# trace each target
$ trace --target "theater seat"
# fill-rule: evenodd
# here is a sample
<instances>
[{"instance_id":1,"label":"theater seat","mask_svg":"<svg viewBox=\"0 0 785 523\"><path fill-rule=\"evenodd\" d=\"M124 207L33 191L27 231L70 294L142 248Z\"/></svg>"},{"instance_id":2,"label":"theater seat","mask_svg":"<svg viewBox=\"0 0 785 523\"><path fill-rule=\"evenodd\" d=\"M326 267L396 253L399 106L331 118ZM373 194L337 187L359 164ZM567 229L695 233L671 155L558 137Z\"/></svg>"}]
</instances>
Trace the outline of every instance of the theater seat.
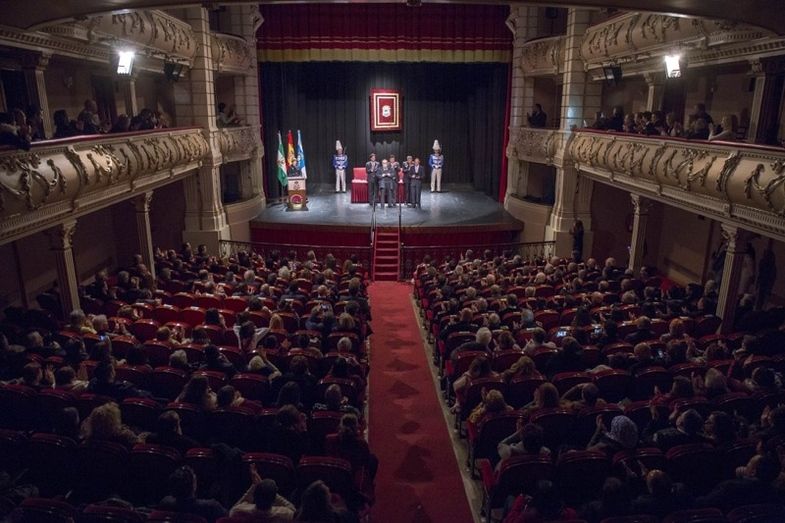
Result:
<instances>
[{"instance_id":1,"label":"theater seat","mask_svg":"<svg viewBox=\"0 0 785 523\"><path fill-rule=\"evenodd\" d=\"M83 498L92 501L104 499L122 490L128 458L128 450L120 444L104 441L95 441L80 445L77 449L77 465L76 470L77 490Z\"/></svg>"},{"instance_id":2,"label":"theater seat","mask_svg":"<svg viewBox=\"0 0 785 523\"><path fill-rule=\"evenodd\" d=\"M141 514L132 509L125 508L107 505L96 505L92 504L86 506L78 516L77 523L145 523L145 517Z\"/></svg>"},{"instance_id":3,"label":"theater seat","mask_svg":"<svg viewBox=\"0 0 785 523\"><path fill-rule=\"evenodd\" d=\"M161 412L160 406L156 401L146 398L126 398L120 403L120 407L123 422L128 425L140 429L150 431L155 431L157 427L157 420Z\"/></svg>"},{"instance_id":4,"label":"theater seat","mask_svg":"<svg viewBox=\"0 0 785 523\"><path fill-rule=\"evenodd\" d=\"M149 523L209 523L206 519L200 516L192 514L172 512L157 510L155 510L149 514L146 521Z\"/></svg>"},{"instance_id":5,"label":"theater seat","mask_svg":"<svg viewBox=\"0 0 785 523\"><path fill-rule=\"evenodd\" d=\"M52 499L47 499L31 497L23 500L19 506L12 512L10 520L16 523L73 523L76 512L75 508L66 502Z\"/></svg>"},{"instance_id":6,"label":"theater seat","mask_svg":"<svg viewBox=\"0 0 785 523\"><path fill-rule=\"evenodd\" d=\"M41 496L50 497L66 493L70 488L76 463L76 442L69 438L47 433L36 433L31 436L26 448L27 463L29 470L26 480L38 486Z\"/></svg>"},{"instance_id":7,"label":"theater seat","mask_svg":"<svg viewBox=\"0 0 785 523\"><path fill-rule=\"evenodd\" d=\"M755 504L735 508L727 514L727 519L729 523L775 523L785 521L785 506L780 504Z\"/></svg>"},{"instance_id":8,"label":"theater seat","mask_svg":"<svg viewBox=\"0 0 785 523\"><path fill-rule=\"evenodd\" d=\"M277 484L280 494L286 497L292 493L296 485L296 475L295 468L290 458L282 455L271 453L262 453L255 452L251 453L245 453L242 457L243 464L255 464L261 477L273 479Z\"/></svg>"},{"instance_id":9,"label":"theater seat","mask_svg":"<svg viewBox=\"0 0 785 523\"><path fill-rule=\"evenodd\" d=\"M675 481L683 482L695 491L699 493L708 491L716 482L717 478L720 477L719 470L718 455L711 446L704 444L687 444L673 447L666 453L667 469Z\"/></svg>"},{"instance_id":10,"label":"theater seat","mask_svg":"<svg viewBox=\"0 0 785 523\"><path fill-rule=\"evenodd\" d=\"M344 500L348 499L353 490L354 485L351 464L346 460L339 458L323 456L305 456L301 458L296 470L297 482L301 489L305 488L315 481L320 480L324 482L329 488L331 492L339 494Z\"/></svg>"},{"instance_id":11,"label":"theater seat","mask_svg":"<svg viewBox=\"0 0 785 523\"><path fill-rule=\"evenodd\" d=\"M186 371L169 367L158 367L153 370L152 379L152 391L156 397L172 400L178 396L188 379Z\"/></svg>"},{"instance_id":12,"label":"theater seat","mask_svg":"<svg viewBox=\"0 0 785 523\"><path fill-rule=\"evenodd\" d=\"M239 391L244 398L265 403L269 402L271 391L269 380L264 376L258 374L248 373L240 373L233 376L229 384Z\"/></svg>"},{"instance_id":13,"label":"theater seat","mask_svg":"<svg viewBox=\"0 0 785 523\"><path fill-rule=\"evenodd\" d=\"M151 504L160 501L162 492L166 492L168 479L181 460L179 452L170 448L157 445L136 444L128 456L127 474L124 484L124 490L132 501L139 505Z\"/></svg>"},{"instance_id":14,"label":"theater seat","mask_svg":"<svg viewBox=\"0 0 785 523\"><path fill-rule=\"evenodd\" d=\"M590 451L569 451L560 455L557 462L557 480L561 491L569 503L583 503L595 499L601 492L604 480L610 473L610 464L604 452Z\"/></svg>"},{"instance_id":15,"label":"theater seat","mask_svg":"<svg viewBox=\"0 0 785 523\"><path fill-rule=\"evenodd\" d=\"M502 461L495 473L491 462L487 460L479 460L477 464L481 474L483 490L483 512L488 515L493 508L501 507L508 496L514 496L520 493L529 494L534 493L538 480L552 480L555 476L555 468L550 458L535 456L515 456Z\"/></svg>"},{"instance_id":16,"label":"theater seat","mask_svg":"<svg viewBox=\"0 0 785 523\"><path fill-rule=\"evenodd\" d=\"M254 415L251 409L240 407L231 407L224 409L217 409L208 413L205 427L208 439L217 443L221 442L245 450L260 450L257 434L252 429L254 425Z\"/></svg>"},{"instance_id":17,"label":"theater seat","mask_svg":"<svg viewBox=\"0 0 785 523\"><path fill-rule=\"evenodd\" d=\"M670 514L663 519L662 523L727 523L727 520L719 509L715 508L706 508L702 509L695 509L678 511Z\"/></svg>"},{"instance_id":18,"label":"theater seat","mask_svg":"<svg viewBox=\"0 0 785 523\"><path fill-rule=\"evenodd\" d=\"M320 454L324 452L324 444L326 437L330 434L336 433L342 417L344 413L336 411L313 411L311 418L308 422L308 431L310 436L310 440L316 454Z\"/></svg>"},{"instance_id":19,"label":"theater seat","mask_svg":"<svg viewBox=\"0 0 785 523\"><path fill-rule=\"evenodd\" d=\"M498 460L497 447L502 440L515 432L517 421L521 415L516 412L504 412L487 416L479 427L471 423L467 424L467 432L469 448L468 464L473 476L476 471L476 460L481 459L487 459L494 463Z\"/></svg>"}]
</instances>

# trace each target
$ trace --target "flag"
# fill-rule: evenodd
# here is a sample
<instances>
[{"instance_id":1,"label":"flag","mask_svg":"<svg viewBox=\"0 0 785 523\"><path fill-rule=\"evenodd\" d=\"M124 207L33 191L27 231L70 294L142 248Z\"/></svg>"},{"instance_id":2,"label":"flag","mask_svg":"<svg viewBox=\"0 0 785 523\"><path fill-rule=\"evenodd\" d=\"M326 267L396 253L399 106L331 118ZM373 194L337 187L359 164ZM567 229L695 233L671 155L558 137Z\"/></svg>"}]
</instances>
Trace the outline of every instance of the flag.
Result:
<instances>
[{"instance_id":1,"label":"flag","mask_svg":"<svg viewBox=\"0 0 785 523\"><path fill-rule=\"evenodd\" d=\"M301 133L299 129L297 131L297 153L300 159L299 166L298 166L301 172L301 175L305 178L307 178L305 157L302 145Z\"/></svg>"},{"instance_id":2,"label":"flag","mask_svg":"<svg viewBox=\"0 0 785 523\"><path fill-rule=\"evenodd\" d=\"M282 186L287 186L287 175L286 160L284 154L284 149L282 141L280 130L277 134L278 140L277 163L277 177Z\"/></svg>"},{"instance_id":3,"label":"flag","mask_svg":"<svg viewBox=\"0 0 785 523\"><path fill-rule=\"evenodd\" d=\"M287 139L287 170L294 164L295 160L295 154L293 138L292 131L289 129Z\"/></svg>"}]
</instances>

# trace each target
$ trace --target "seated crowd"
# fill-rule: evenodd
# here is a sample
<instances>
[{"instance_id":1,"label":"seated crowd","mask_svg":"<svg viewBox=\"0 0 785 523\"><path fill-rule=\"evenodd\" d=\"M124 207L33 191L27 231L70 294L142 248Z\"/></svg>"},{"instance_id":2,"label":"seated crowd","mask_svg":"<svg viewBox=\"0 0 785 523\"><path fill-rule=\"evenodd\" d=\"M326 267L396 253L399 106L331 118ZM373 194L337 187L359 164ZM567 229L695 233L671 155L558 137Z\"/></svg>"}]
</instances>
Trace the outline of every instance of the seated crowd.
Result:
<instances>
[{"instance_id":1,"label":"seated crowd","mask_svg":"<svg viewBox=\"0 0 785 523\"><path fill-rule=\"evenodd\" d=\"M633 521L654 521L680 511L707 512L713 521L725 521L725 514L742 505L763 504L776 515L755 521L785 521L785 392L781 373L785 370L785 310L741 310L734 334L718 335L719 319L713 315L718 300L714 282L682 288L644 268L637 274L618 267L611 257L603 266L592 259L582 262L557 258L529 260L511 254L495 257L488 250L476 258L470 250L464 257L437 264L427 258L415 271L415 291L424 324L434 345L434 363L439 366L444 394L455 415L455 427L467 440L470 469L481 476L486 516L502 517L506 523L580 519L593 523L612 517L647 515Z\"/></svg>"},{"instance_id":2,"label":"seated crowd","mask_svg":"<svg viewBox=\"0 0 785 523\"><path fill-rule=\"evenodd\" d=\"M363 268L349 259L342 266L330 255L319 261L312 251L302 261L293 253L270 252L267 257L245 251L228 258L211 257L202 245L195 252L185 243L180 251L156 252L156 279L136 255L131 266L111 276L102 270L82 292L83 310L74 310L64 323L38 311L8 308L0 337L0 446L28 459L0 458L4 473L16 478L19 507L11 514L24 519L48 498L55 497L89 512L108 505L139 514L170 512L195 514L210 522L226 516L254 515L258 521L354 521L371 505L377 462L363 437L369 309Z\"/></svg>"},{"instance_id":3,"label":"seated crowd","mask_svg":"<svg viewBox=\"0 0 785 523\"><path fill-rule=\"evenodd\" d=\"M667 113L657 110L625 114L621 106L614 107L610 118L601 112L597 113L595 120L589 127L595 129L652 136L665 136L701 140L736 141L740 138L737 135L739 126L737 116L731 114L723 116L719 125L715 124L711 116L706 111L705 103L697 103L686 127L678 119L674 112Z\"/></svg>"},{"instance_id":4,"label":"seated crowd","mask_svg":"<svg viewBox=\"0 0 785 523\"><path fill-rule=\"evenodd\" d=\"M0 112L0 146L8 146L28 150L33 142L49 139L69 138L74 136L110 133L120 133L167 128L170 127L167 116L161 111L144 108L137 115L131 116L124 114L118 115L114 122L101 118L96 101L89 99L84 102L84 107L75 120L70 119L65 109L57 109L52 116L55 129L52 136L47 137L44 132L43 117L40 109L33 105L24 110L16 108L8 112Z\"/></svg>"}]
</instances>

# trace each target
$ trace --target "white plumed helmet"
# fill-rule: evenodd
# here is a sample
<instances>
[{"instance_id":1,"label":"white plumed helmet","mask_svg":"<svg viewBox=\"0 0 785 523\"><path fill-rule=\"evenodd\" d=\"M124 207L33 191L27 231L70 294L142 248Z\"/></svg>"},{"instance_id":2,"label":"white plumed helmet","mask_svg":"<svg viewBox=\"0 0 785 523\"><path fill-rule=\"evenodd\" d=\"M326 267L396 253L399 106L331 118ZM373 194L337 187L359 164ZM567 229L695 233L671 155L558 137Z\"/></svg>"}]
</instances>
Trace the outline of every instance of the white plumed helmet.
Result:
<instances>
[{"instance_id":1,"label":"white plumed helmet","mask_svg":"<svg viewBox=\"0 0 785 523\"><path fill-rule=\"evenodd\" d=\"M341 144L340 140L336 140L336 144L335 146L336 150L343 150L342 144Z\"/></svg>"},{"instance_id":2,"label":"white plumed helmet","mask_svg":"<svg viewBox=\"0 0 785 523\"><path fill-rule=\"evenodd\" d=\"M435 139L433 145L433 150L437 151L441 151L441 148L439 143L437 139Z\"/></svg>"}]
</instances>

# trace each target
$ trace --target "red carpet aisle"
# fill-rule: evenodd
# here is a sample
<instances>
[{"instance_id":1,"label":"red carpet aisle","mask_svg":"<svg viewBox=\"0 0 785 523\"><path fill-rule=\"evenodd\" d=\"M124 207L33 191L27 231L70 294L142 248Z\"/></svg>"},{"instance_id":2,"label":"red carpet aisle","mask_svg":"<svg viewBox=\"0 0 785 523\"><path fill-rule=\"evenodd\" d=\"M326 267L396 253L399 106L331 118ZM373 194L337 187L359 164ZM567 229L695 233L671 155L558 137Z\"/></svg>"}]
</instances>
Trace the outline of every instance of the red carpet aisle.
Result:
<instances>
[{"instance_id":1,"label":"red carpet aisle","mask_svg":"<svg viewBox=\"0 0 785 523\"><path fill-rule=\"evenodd\" d=\"M377 282L368 287L372 305L373 325L370 389L370 447L380 460L376 484L376 503L372 512L373 523L438 523L442 522L457 523L471 522L472 518L457 463L423 348L420 333L410 299L411 285L391 282Z\"/></svg>"}]
</instances>

